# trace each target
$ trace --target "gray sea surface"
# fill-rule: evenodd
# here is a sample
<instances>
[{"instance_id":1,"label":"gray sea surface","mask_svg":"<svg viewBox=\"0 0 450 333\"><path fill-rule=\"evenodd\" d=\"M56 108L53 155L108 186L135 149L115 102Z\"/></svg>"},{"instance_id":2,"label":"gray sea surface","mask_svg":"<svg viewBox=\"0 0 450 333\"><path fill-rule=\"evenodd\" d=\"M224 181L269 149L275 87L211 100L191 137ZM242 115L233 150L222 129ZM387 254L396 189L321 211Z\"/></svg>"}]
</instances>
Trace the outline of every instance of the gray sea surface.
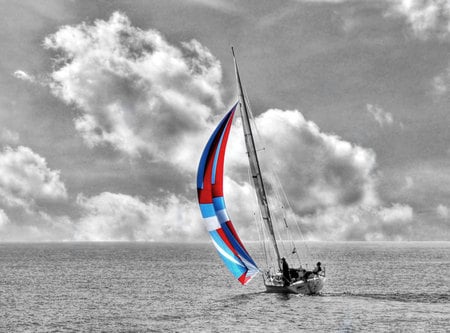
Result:
<instances>
[{"instance_id":1,"label":"gray sea surface","mask_svg":"<svg viewBox=\"0 0 450 333\"><path fill-rule=\"evenodd\" d=\"M0 332L267 332L450 332L450 242L407 242L403 243L381 242L372 243L356 242L339 243L317 242L307 244L311 251L326 266L327 282L320 296L277 295L265 293L262 279L259 275L247 286L241 286L225 268L211 244L131 243L86 243L0 244ZM257 251L251 243L249 251Z\"/></svg>"}]
</instances>

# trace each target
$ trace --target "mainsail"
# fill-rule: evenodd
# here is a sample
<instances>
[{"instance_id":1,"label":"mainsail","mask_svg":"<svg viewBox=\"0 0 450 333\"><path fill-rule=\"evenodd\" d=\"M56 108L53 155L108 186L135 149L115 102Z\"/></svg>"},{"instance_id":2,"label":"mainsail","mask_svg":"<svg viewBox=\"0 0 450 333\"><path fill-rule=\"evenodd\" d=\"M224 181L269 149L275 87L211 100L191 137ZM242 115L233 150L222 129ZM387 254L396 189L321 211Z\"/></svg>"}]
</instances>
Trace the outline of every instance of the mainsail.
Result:
<instances>
[{"instance_id":1,"label":"mainsail","mask_svg":"<svg viewBox=\"0 0 450 333\"><path fill-rule=\"evenodd\" d=\"M236 104L225 116L219 124L211 136L204 150L199 164L197 176L197 184L198 198L201 212L213 243L222 259L227 267L235 277L244 285L248 283L259 271L257 266L245 248L238 235L229 217L227 212L223 195L223 174L226 146L233 118L238 104Z\"/></svg>"}]
</instances>

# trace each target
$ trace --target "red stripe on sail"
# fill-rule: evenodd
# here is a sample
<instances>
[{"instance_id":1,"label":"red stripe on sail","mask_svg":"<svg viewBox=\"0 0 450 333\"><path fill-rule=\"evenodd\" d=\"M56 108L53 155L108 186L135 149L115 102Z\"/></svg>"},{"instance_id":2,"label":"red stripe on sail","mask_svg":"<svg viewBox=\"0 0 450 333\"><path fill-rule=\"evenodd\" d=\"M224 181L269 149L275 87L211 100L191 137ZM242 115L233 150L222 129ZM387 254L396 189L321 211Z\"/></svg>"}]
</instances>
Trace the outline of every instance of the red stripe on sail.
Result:
<instances>
[{"instance_id":1,"label":"red stripe on sail","mask_svg":"<svg viewBox=\"0 0 450 333\"><path fill-rule=\"evenodd\" d=\"M229 135L234 115L234 109L230 116L225 128L223 132L223 136L219 152L217 163L216 165L215 184L212 184L212 193L213 197L219 197L223 196L223 184L224 164L226 148Z\"/></svg>"},{"instance_id":2,"label":"red stripe on sail","mask_svg":"<svg viewBox=\"0 0 450 333\"><path fill-rule=\"evenodd\" d=\"M247 277L247 272L243 274L242 274L238 279L241 284L245 285L251 278L249 277Z\"/></svg>"},{"instance_id":3,"label":"red stripe on sail","mask_svg":"<svg viewBox=\"0 0 450 333\"><path fill-rule=\"evenodd\" d=\"M203 188L198 190L198 199L200 204L208 203L213 203L212 175L214 156L217 149L218 143L220 139L220 133L223 131L220 131L214 141L209 152L208 151L208 156L203 176Z\"/></svg>"},{"instance_id":4,"label":"red stripe on sail","mask_svg":"<svg viewBox=\"0 0 450 333\"><path fill-rule=\"evenodd\" d=\"M248 254L248 252L240 239L234 227L234 226L231 221L228 221L224 224L226 224L236 240L244 251Z\"/></svg>"},{"instance_id":5,"label":"red stripe on sail","mask_svg":"<svg viewBox=\"0 0 450 333\"><path fill-rule=\"evenodd\" d=\"M225 233L223 229L221 228L216 230L219 235L223 241L224 241L227 246L233 253L236 257L240 258L240 257L237 251L232 245Z\"/></svg>"}]
</instances>

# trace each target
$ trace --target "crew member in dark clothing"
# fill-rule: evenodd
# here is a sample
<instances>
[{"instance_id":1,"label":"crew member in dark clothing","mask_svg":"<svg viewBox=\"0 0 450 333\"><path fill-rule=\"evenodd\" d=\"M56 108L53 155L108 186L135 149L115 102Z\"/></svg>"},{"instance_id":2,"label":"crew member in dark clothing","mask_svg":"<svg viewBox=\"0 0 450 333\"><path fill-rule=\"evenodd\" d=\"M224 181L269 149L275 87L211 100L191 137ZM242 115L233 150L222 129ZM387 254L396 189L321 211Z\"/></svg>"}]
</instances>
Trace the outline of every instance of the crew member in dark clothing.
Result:
<instances>
[{"instance_id":1,"label":"crew member in dark clothing","mask_svg":"<svg viewBox=\"0 0 450 333\"><path fill-rule=\"evenodd\" d=\"M288 263L287 262L285 258L284 257L281 259L282 263L282 269L284 284L284 286L286 286L290 285L291 280Z\"/></svg>"},{"instance_id":2,"label":"crew member in dark clothing","mask_svg":"<svg viewBox=\"0 0 450 333\"><path fill-rule=\"evenodd\" d=\"M321 266L321 262L317 262L316 266L313 271L314 274L318 275L322 270Z\"/></svg>"},{"instance_id":3,"label":"crew member in dark clothing","mask_svg":"<svg viewBox=\"0 0 450 333\"><path fill-rule=\"evenodd\" d=\"M322 262L318 262L316 265L316 266L313 271L309 271L305 272L305 273L303 277L304 281L306 282L311 274L313 274L318 275L321 270L322 272L321 263Z\"/></svg>"},{"instance_id":4,"label":"crew member in dark clothing","mask_svg":"<svg viewBox=\"0 0 450 333\"><path fill-rule=\"evenodd\" d=\"M290 268L289 271L290 272L290 276L291 280L295 281L295 280L299 278L299 275L300 269Z\"/></svg>"}]
</instances>

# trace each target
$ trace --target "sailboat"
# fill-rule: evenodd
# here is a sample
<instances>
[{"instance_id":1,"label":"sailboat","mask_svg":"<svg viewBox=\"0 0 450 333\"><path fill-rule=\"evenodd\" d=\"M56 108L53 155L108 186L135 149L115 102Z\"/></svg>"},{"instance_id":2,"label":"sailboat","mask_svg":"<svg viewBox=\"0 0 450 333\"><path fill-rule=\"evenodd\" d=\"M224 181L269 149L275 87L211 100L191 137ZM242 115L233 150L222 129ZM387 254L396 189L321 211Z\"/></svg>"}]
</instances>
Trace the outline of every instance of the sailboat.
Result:
<instances>
[{"instance_id":1,"label":"sailboat","mask_svg":"<svg viewBox=\"0 0 450 333\"><path fill-rule=\"evenodd\" d=\"M323 288L325 280L325 270L321 268L320 261L314 271L308 271L300 260L296 245L287 246L276 226L280 225L289 232L289 225L284 215L281 221L274 220L266 188L265 181L262 176L258 153L255 142L254 132L250 120L252 119L250 107L243 88L233 47L232 49L239 95L239 100L223 118L211 135L205 147L200 160L197 175L197 190L200 209L203 219L212 241L219 255L228 269L241 284L246 285L259 273L262 275L266 291L272 293L316 295ZM223 189L225 152L235 113L239 108L240 112L249 165L249 171L257 197L261 226L261 234L268 237L261 241L265 258L265 268L260 268L247 250L240 238L228 214L225 203ZM291 260L294 254L299 260L297 267L293 266L289 267L287 260Z\"/></svg>"}]
</instances>

